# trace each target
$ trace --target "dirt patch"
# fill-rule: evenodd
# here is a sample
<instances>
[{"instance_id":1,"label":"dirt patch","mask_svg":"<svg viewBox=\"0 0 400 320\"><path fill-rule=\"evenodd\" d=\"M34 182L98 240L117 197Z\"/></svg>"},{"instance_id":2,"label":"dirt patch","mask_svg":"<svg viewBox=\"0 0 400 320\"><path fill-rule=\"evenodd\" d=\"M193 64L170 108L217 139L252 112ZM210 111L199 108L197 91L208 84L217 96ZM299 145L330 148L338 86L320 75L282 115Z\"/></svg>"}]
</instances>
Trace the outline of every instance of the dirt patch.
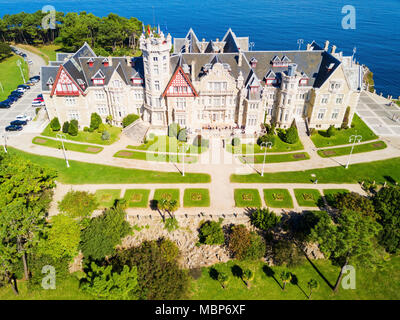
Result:
<instances>
[{"instance_id":1,"label":"dirt patch","mask_svg":"<svg viewBox=\"0 0 400 320\"><path fill-rule=\"evenodd\" d=\"M132 195L131 200L133 202L141 202L142 200L143 195L139 193L136 193Z\"/></svg>"},{"instance_id":2,"label":"dirt patch","mask_svg":"<svg viewBox=\"0 0 400 320\"><path fill-rule=\"evenodd\" d=\"M106 202L111 201L112 197L112 195L110 194L105 194L103 195L102 195L100 199L102 202Z\"/></svg>"},{"instance_id":3,"label":"dirt patch","mask_svg":"<svg viewBox=\"0 0 400 320\"><path fill-rule=\"evenodd\" d=\"M199 193L192 193L191 196L191 200L194 201L201 201L202 199L202 195Z\"/></svg>"},{"instance_id":4,"label":"dirt patch","mask_svg":"<svg viewBox=\"0 0 400 320\"><path fill-rule=\"evenodd\" d=\"M295 154L292 156L296 159L299 159L306 158L306 155L302 153L303 154Z\"/></svg>"},{"instance_id":5,"label":"dirt patch","mask_svg":"<svg viewBox=\"0 0 400 320\"><path fill-rule=\"evenodd\" d=\"M314 197L313 194L303 193L303 199L306 201L314 201Z\"/></svg>"},{"instance_id":6,"label":"dirt patch","mask_svg":"<svg viewBox=\"0 0 400 320\"><path fill-rule=\"evenodd\" d=\"M252 201L253 199L253 198L252 194L248 194L244 193L246 194L242 194L242 199L245 201Z\"/></svg>"},{"instance_id":7,"label":"dirt patch","mask_svg":"<svg viewBox=\"0 0 400 320\"><path fill-rule=\"evenodd\" d=\"M40 138L36 138L34 141L37 143L42 144L44 144L48 141Z\"/></svg>"},{"instance_id":8,"label":"dirt patch","mask_svg":"<svg viewBox=\"0 0 400 320\"><path fill-rule=\"evenodd\" d=\"M90 147L86 148L86 150L87 152L96 153L101 151L103 149L96 147L98 148L94 147Z\"/></svg>"},{"instance_id":9,"label":"dirt patch","mask_svg":"<svg viewBox=\"0 0 400 320\"><path fill-rule=\"evenodd\" d=\"M325 150L327 151L323 151L323 153L325 156L329 156L336 155L336 152L332 150Z\"/></svg>"},{"instance_id":10,"label":"dirt patch","mask_svg":"<svg viewBox=\"0 0 400 320\"><path fill-rule=\"evenodd\" d=\"M273 195L272 195L274 200L277 201L283 201L284 199L284 195L280 193L273 193Z\"/></svg>"},{"instance_id":11,"label":"dirt patch","mask_svg":"<svg viewBox=\"0 0 400 320\"><path fill-rule=\"evenodd\" d=\"M383 147L383 143L381 142L377 142L379 143L374 143L373 146L375 148L379 148Z\"/></svg>"},{"instance_id":12,"label":"dirt patch","mask_svg":"<svg viewBox=\"0 0 400 320\"><path fill-rule=\"evenodd\" d=\"M122 151L118 153L117 156L124 157L131 157L133 154L133 152L126 151Z\"/></svg>"}]
</instances>

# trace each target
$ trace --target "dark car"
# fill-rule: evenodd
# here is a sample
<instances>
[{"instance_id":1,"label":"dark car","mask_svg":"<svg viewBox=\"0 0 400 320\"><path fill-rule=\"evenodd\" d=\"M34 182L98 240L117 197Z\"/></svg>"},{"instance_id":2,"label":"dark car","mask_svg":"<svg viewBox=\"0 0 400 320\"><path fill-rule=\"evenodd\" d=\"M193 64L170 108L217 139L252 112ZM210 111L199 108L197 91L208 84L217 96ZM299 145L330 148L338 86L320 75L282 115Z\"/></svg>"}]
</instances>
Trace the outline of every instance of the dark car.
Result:
<instances>
[{"instance_id":1,"label":"dark car","mask_svg":"<svg viewBox=\"0 0 400 320\"><path fill-rule=\"evenodd\" d=\"M0 102L1 104L5 104L11 106L12 105L12 101L10 99L6 99L6 100Z\"/></svg>"},{"instance_id":2,"label":"dark car","mask_svg":"<svg viewBox=\"0 0 400 320\"><path fill-rule=\"evenodd\" d=\"M10 108L10 105L5 103L0 102L0 108L8 108L6 109Z\"/></svg>"},{"instance_id":3,"label":"dark car","mask_svg":"<svg viewBox=\"0 0 400 320\"><path fill-rule=\"evenodd\" d=\"M15 121L11 121L10 124L10 125L19 126L23 126L27 125L27 121L17 120L13 120Z\"/></svg>"},{"instance_id":4,"label":"dark car","mask_svg":"<svg viewBox=\"0 0 400 320\"><path fill-rule=\"evenodd\" d=\"M17 88L31 89L30 88L30 86L25 84L21 84L23 85L19 85Z\"/></svg>"},{"instance_id":5,"label":"dark car","mask_svg":"<svg viewBox=\"0 0 400 320\"><path fill-rule=\"evenodd\" d=\"M11 94L7 97L9 98L13 98L15 100L19 100L21 97L21 95L13 94Z\"/></svg>"},{"instance_id":6,"label":"dark car","mask_svg":"<svg viewBox=\"0 0 400 320\"><path fill-rule=\"evenodd\" d=\"M43 98L43 96L44 95L41 94L37 95L37 98Z\"/></svg>"},{"instance_id":7,"label":"dark car","mask_svg":"<svg viewBox=\"0 0 400 320\"><path fill-rule=\"evenodd\" d=\"M4 129L7 131L20 131L24 128L21 126L15 125L12 125L8 126Z\"/></svg>"},{"instance_id":8,"label":"dark car","mask_svg":"<svg viewBox=\"0 0 400 320\"><path fill-rule=\"evenodd\" d=\"M15 95L23 96L23 92L21 92L17 90L13 90L11 93L12 95L16 94Z\"/></svg>"}]
</instances>

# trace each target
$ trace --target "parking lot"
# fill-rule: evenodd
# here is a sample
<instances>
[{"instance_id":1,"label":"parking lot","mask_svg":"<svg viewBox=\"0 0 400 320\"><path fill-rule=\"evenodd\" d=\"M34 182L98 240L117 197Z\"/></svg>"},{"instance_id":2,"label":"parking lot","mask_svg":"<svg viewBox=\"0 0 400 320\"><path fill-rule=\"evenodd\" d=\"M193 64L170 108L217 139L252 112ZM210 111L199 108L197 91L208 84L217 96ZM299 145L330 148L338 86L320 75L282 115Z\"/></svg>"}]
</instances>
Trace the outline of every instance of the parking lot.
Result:
<instances>
[{"instance_id":1,"label":"parking lot","mask_svg":"<svg viewBox=\"0 0 400 320\"><path fill-rule=\"evenodd\" d=\"M361 95L359 103L356 109L356 111L362 119L377 135L382 136L395 136L400 137L400 109L397 105L389 106L380 99L374 99L367 94L363 92Z\"/></svg>"}]
</instances>

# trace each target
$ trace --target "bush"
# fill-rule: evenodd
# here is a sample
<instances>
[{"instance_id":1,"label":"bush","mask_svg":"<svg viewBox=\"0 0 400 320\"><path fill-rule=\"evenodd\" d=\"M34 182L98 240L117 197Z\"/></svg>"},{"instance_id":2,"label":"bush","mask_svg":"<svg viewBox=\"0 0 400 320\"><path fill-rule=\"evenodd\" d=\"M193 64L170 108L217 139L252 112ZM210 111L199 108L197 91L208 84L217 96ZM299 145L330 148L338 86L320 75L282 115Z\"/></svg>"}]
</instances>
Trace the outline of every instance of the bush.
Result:
<instances>
[{"instance_id":1,"label":"bush","mask_svg":"<svg viewBox=\"0 0 400 320\"><path fill-rule=\"evenodd\" d=\"M88 217L92 214L94 210L96 210L99 204L96 199L95 195L85 191L69 191L64 197L58 204L58 208L60 212L65 214L72 218L84 218Z\"/></svg>"},{"instance_id":2,"label":"bush","mask_svg":"<svg viewBox=\"0 0 400 320\"><path fill-rule=\"evenodd\" d=\"M85 132L89 132L89 127L85 126L83 130Z\"/></svg>"},{"instance_id":3,"label":"bush","mask_svg":"<svg viewBox=\"0 0 400 320\"><path fill-rule=\"evenodd\" d=\"M178 140L184 142L188 141L187 140L187 130L184 128L180 130L178 136Z\"/></svg>"},{"instance_id":4,"label":"bush","mask_svg":"<svg viewBox=\"0 0 400 320\"><path fill-rule=\"evenodd\" d=\"M251 216L251 223L256 227L262 230L267 231L273 228L280 223L281 217L276 215L274 212L269 210L268 208L263 208L265 209L258 209L253 212Z\"/></svg>"},{"instance_id":5,"label":"bush","mask_svg":"<svg viewBox=\"0 0 400 320\"><path fill-rule=\"evenodd\" d=\"M92 133L93 131L94 133L94 129L89 127L88 132Z\"/></svg>"},{"instance_id":6,"label":"bush","mask_svg":"<svg viewBox=\"0 0 400 320\"><path fill-rule=\"evenodd\" d=\"M92 113L91 115L90 128L92 128L94 130L98 129L100 125L101 123L102 125L102 118L96 113Z\"/></svg>"},{"instance_id":7,"label":"bush","mask_svg":"<svg viewBox=\"0 0 400 320\"><path fill-rule=\"evenodd\" d=\"M203 139L201 135L197 135L194 139L193 141L193 145L199 147L208 148L209 144L209 141L207 139Z\"/></svg>"},{"instance_id":8,"label":"bush","mask_svg":"<svg viewBox=\"0 0 400 320\"><path fill-rule=\"evenodd\" d=\"M170 233L178 229L179 228L179 224L176 218L169 218L165 220L164 225L164 229L165 229Z\"/></svg>"},{"instance_id":9,"label":"bush","mask_svg":"<svg viewBox=\"0 0 400 320\"><path fill-rule=\"evenodd\" d=\"M282 140L287 143L289 144L293 144L297 142L299 138L298 137L298 133L296 128L294 127L290 127L290 128L286 130L286 131L282 136Z\"/></svg>"},{"instance_id":10,"label":"bush","mask_svg":"<svg viewBox=\"0 0 400 320\"><path fill-rule=\"evenodd\" d=\"M275 139L276 139L274 135L272 134L268 134L261 136L257 139L257 143L260 147L263 143L271 142L273 146L274 144L275 146Z\"/></svg>"},{"instance_id":11,"label":"bush","mask_svg":"<svg viewBox=\"0 0 400 320\"><path fill-rule=\"evenodd\" d=\"M199 232L199 242L203 244L214 245L220 245L224 244L225 240L224 233L222 227L221 227L223 219L220 218L218 222L212 221L207 221L201 224Z\"/></svg>"},{"instance_id":12,"label":"bush","mask_svg":"<svg viewBox=\"0 0 400 320\"><path fill-rule=\"evenodd\" d=\"M110 140L110 136L111 137L109 132L108 131L104 131L102 134L101 138L103 141L107 141Z\"/></svg>"},{"instance_id":13,"label":"bush","mask_svg":"<svg viewBox=\"0 0 400 320\"><path fill-rule=\"evenodd\" d=\"M62 128L62 132L66 134L69 132L69 122L67 121L65 122L64 123Z\"/></svg>"},{"instance_id":14,"label":"bush","mask_svg":"<svg viewBox=\"0 0 400 320\"><path fill-rule=\"evenodd\" d=\"M123 118L122 122L123 128L124 128L128 126L134 122L138 119L139 119L139 116L136 114L128 114L127 116Z\"/></svg>"},{"instance_id":15,"label":"bush","mask_svg":"<svg viewBox=\"0 0 400 320\"><path fill-rule=\"evenodd\" d=\"M232 255L235 259L244 260L255 260L259 259L265 255L266 247L264 240L255 232L251 232L243 225L237 225L232 227L231 233L229 239L228 247Z\"/></svg>"},{"instance_id":16,"label":"bush","mask_svg":"<svg viewBox=\"0 0 400 320\"><path fill-rule=\"evenodd\" d=\"M281 240L273 246L273 259L275 264L279 266L285 265L289 267L294 267L300 265L305 261L305 257L301 250L293 243L287 240Z\"/></svg>"},{"instance_id":17,"label":"bush","mask_svg":"<svg viewBox=\"0 0 400 320\"><path fill-rule=\"evenodd\" d=\"M335 135L336 131L335 127L332 125L328 128L327 132L326 132L328 137L331 137Z\"/></svg>"},{"instance_id":18,"label":"bush","mask_svg":"<svg viewBox=\"0 0 400 320\"><path fill-rule=\"evenodd\" d=\"M130 233L131 229L130 225L125 219L125 212L121 207L117 206L107 210L101 215L91 219L88 227L83 230L81 236L81 242L80 247L85 257L96 260L100 260L107 256L112 255L115 251L115 246L121 243L121 239Z\"/></svg>"},{"instance_id":19,"label":"bush","mask_svg":"<svg viewBox=\"0 0 400 320\"><path fill-rule=\"evenodd\" d=\"M173 137L177 138L178 134L180 130L180 128L179 124L175 123L171 123L168 127L168 135L169 137Z\"/></svg>"},{"instance_id":20,"label":"bush","mask_svg":"<svg viewBox=\"0 0 400 320\"><path fill-rule=\"evenodd\" d=\"M99 133L102 133L108 129L106 128L105 124L101 123L97 129L98 134Z\"/></svg>"},{"instance_id":21,"label":"bush","mask_svg":"<svg viewBox=\"0 0 400 320\"><path fill-rule=\"evenodd\" d=\"M54 131L59 131L61 128L61 126L58 118L56 117L52 119L50 123L51 129Z\"/></svg>"},{"instance_id":22,"label":"bush","mask_svg":"<svg viewBox=\"0 0 400 320\"><path fill-rule=\"evenodd\" d=\"M235 137L236 138L233 138L231 142L232 146L239 146L240 144L241 143L239 138Z\"/></svg>"},{"instance_id":23,"label":"bush","mask_svg":"<svg viewBox=\"0 0 400 320\"><path fill-rule=\"evenodd\" d=\"M364 216L369 216L375 219L379 218L379 215L376 214L373 202L372 200L355 192L351 192L349 193L341 193L337 194L336 193L334 203L331 205L341 211L343 211L346 209L357 212Z\"/></svg>"},{"instance_id":24,"label":"bush","mask_svg":"<svg viewBox=\"0 0 400 320\"><path fill-rule=\"evenodd\" d=\"M72 136L77 136L78 132L78 122L75 120L71 120L70 125L69 123L68 133Z\"/></svg>"}]
</instances>

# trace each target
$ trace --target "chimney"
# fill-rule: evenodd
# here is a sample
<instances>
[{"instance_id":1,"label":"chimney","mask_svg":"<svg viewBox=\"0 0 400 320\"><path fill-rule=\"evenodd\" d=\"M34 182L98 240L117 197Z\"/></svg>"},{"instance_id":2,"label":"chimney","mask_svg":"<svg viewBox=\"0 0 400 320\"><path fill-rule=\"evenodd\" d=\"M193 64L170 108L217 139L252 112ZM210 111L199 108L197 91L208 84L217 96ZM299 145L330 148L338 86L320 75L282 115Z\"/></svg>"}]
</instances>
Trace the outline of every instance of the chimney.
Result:
<instances>
[{"instance_id":1,"label":"chimney","mask_svg":"<svg viewBox=\"0 0 400 320\"><path fill-rule=\"evenodd\" d=\"M331 54L335 54L336 50L337 47L334 45L333 45L331 50Z\"/></svg>"},{"instance_id":2,"label":"chimney","mask_svg":"<svg viewBox=\"0 0 400 320\"><path fill-rule=\"evenodd\" d=\"M241 67L242 65L242 53L239 52L238 61L238 66Z\"/></svg>"},{"instance_id":3,"label":"chimney","mask_svg":"<svg viewBox=\"0 0 400 320\"><path fill-rule=\"evenodd\" d=\"M330 41L329 43L328 39L325 43L325 45L324 50L327 51L328 51Z\"/></svg>"},{"instance_id":4,"label":"chimney","mask_svg":"<svg viewBox=\"0 0 400 320\"><path fill-rule=\"evenodd\" d=\"M189 51L189 42L186 38L185 45L185 53L188 53Z\"/></svg>"},{"instance_id":5,"label":"chimney","mask_svg":"<svg viewBox=\"0 0 400 320\"><path fill-rule=\"evenodd\" d=\"M126 58L126 62L128 67L132 67L133 65L132 57L128 56Z\"/></svg>"},{"instance_id":6,"label":"chimney","mask_svg":"<svg viewBox=\"0 0 400 320\"><path fill-rule=\"evenodd\" d=\"M311 51L311 44L307 44L307 51Z\"/></svg>"},{"instance_id":7,"label":"chimney","mask_svg":"<svg viewBox=\"0 0 400 320\"><path fill-rule=\"evenodd\" d=\"M191 66L191 79L192 83L194 82L195 78L195 60L193 60Z\"/></svg>"},{"instance_id":8,"label":"chimney","mask_svg":"<svg viewBox=\"0 0 400 320\"><path fill-rule=\"evenodd\" d=\"M106 59L108 59L108 66L110 66L111 68L112 64L112 57L110 56Z\"/></svg>"},{"instance_id":9,"label":"chimney","mask_svg":"<svg viewBox=\"0 0 400 320\"><path fill-rule=\"evenodd\" d=\"M295 76L297 68L297 64L290 64L288 67L288 76L293 77L291 76Z\"/></svg>"}]
</instances>

